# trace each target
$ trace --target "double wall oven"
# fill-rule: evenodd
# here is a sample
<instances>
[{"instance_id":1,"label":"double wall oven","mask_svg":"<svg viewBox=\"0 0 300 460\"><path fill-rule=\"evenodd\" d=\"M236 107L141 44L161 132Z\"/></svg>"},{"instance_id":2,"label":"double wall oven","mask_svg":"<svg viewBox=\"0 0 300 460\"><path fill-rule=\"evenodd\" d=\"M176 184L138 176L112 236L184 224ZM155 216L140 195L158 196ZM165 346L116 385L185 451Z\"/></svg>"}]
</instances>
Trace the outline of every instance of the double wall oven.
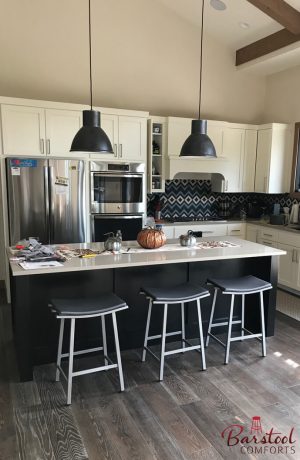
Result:
<instances>
[{"instance_id":1,"label":"double wall oven","mask_svg":"<svg viewBox=\"0 0 300 460\"><path fill-rule=\"evenodd\" d=\"M90 181L90 205L91 219L92 241L104 241L106 238L105 234L109 232L115 232L121 229L123 240L135 240L143 224L143 218L145 211L145 165L142 163L123 163L91 162Z\"/></svg>"}]
</instances>

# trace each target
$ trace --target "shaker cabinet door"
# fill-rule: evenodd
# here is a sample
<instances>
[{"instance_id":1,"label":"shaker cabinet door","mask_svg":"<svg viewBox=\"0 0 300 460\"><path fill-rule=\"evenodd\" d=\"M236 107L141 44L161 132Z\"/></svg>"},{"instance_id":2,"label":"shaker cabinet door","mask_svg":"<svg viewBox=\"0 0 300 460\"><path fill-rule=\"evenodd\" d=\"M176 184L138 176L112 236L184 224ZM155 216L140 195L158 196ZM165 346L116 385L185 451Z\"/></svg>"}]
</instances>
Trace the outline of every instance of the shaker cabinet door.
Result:
<instances>
[{"instance_id":1,"label":"shaker cabinet door","mask_svg":"<svg viewBox=\"0 0 300 460\"><path fill-rule=\"evenodd\" d=\"M255 192L259 192L264 193L268 192L269 173L270 163L270 159L272 143L272 129L258 130L257 143L257 153L256 164L255 187Z\"/></svg>"},{"instance_id":2,"label":"shaker cabinet door","mask_svg":"<svg viewBox=\"0 0 300 460\"><path fill-rule=\"evenodd\" d=\"M104 114L101 113L101 127L104 131L108 137L111 143L113 150L114 154L101 154L101 159L109 159L107 160L117 159L118 155L118 115ZM91 154L91 158L99 158L99 154Z\"/></svg>"},{"instance_id":3,"label":"shaker cabinet door","mask_svg":"<svg viewBox=\"0 0 300 460\"><path fill-rule=\"evenodd\" d=\"M53 109L46 109L46 149L47 155L58 156L81 156L85 154L78 152L70 152L71 145L74 137L82 125L82 112L78 111Z\"/></svg>"},{"instance_id":4,"label":"shaker cabinet door","mask_svg":"<svg viewBox=\"0 0 300 460\"><path fill-rule=\"evenodd\" d=\"M1 108L3 147L3 151L4 155L23 156L29 156L29 157L42 155L46 153L45 140L45 124L44 109L36 107L31 107L12 105L8 105L2 104Z\"/></svg>"},{"instance_id":5,"label":"shaker cabinet door","mask_svg":"<svg viewBox=\"0 0 300 460\"><path fill-rule=\"evenodd\" d=\"M119 131L118 129L119 136L118 153L118 157L126 161L129 160L135 160L139 161L146 162L147 154L147 119L143 118L128 116L119 116Z\"/></svg>"}]
</instances>

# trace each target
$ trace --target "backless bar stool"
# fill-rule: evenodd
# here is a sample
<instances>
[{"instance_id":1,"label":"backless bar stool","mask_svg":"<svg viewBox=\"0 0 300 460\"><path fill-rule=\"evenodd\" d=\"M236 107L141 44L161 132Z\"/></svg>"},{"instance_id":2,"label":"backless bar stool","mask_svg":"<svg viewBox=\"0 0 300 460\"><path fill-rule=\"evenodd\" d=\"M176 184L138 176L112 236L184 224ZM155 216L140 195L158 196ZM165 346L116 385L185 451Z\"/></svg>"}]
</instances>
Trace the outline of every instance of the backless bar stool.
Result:
<instances>
[{"instance_id":1,"label":"backless bar stool","mask_svg":"<svg viewBox=\"0 0 300 460\"><path fill-rule=\"evenodd\" d=\"M206 370L205 354L200 303L201 299L210 296L209 291L201 287L186 283L173 288L161 288L143 287L140 294L145 294L149 302L147 319L144 343L142 355L142 361L145 361L147 351L156 359L160 362L159 380L163 381L164 365L165 356L173 354L185 352L193 350L200 352L202 359L202 370ZM185 314L184 310L185 304L196 300L197 307L199 334L200 341L199 345L193 345L186 339L185 332ZM160 304L164 305L163 323L162 328L162 333L158 335L149 336L149 331L153 304ZM181 330L167 333L167 324L168 306L173 304L181 304ZM166 337L172 336L181 335L182 347L171 351L166 351ZM161 344L161 352L159 357L148 347L148 342L160 338L162 339Z\"/></svg>"},{"instance_id":2,"label":"backless bar stool","mask_svg":"<svg viewBox=\"0 0 300 460\"><path fill-rule=\"evenodd\" d=\"M206 347L208 346L210 336L225 348L225 359L224 364L228 364L229 360L230 346L231 342L255 338L262 342L262 356L266 356L265 320L264 317L264 307L263 292L267 290L272 289L272 285L268 282L260 279L254 276L246 276L242 277L229 279L224 279L208 278L207 283L214 286L214 294L208 329L208 334L206 340ZM255 334L244 328L245 308L245 295L256 294L257 292L260 296L260 311L261 333ZM213 323L214 313L218 290L220 291L225 295L231 295L231 302L228 322L221 322ZM227 340L226 344L224 343L217 337L210 332L212 328L220 327L223 326L228 326ZM242 303L241 320L233 321L234 301L237 295L242 296ZM241 336L236 337L232 337L232 324L241 324Z\"/></svg>"},{"instance_id":3,"label":"backless bar stool","mask_svg":"<svg viewBox=\"0 0 300 460\"><path fill-rule=\"evenodd\" d=\"M56 316L60 321L60 327L57 360L56 381L60 380L61 373L67 382L67 404L71 405L72 385L72 379L76 376L117 368L119 372L120 386L121 391L124 391L124 383L121 359L117 325L116 312L127 309L128 305L120 298L113 294L100 295L95 299L78 298L74 299L52 299L49 306ZM74 351L75 321L79 319L95 318L101 316L102 336L103 346L76 351ZM74 355L79 355L93 353L102 349L104 353L104 365L97 367L73 372L73 359ZM117 364L113 363L107 354L107 346L105 320L106 315L111 315L113 324L115 344L117 359ZM62 353L63 338L64 332L64 324L65 320L70 320L71 325L70 330L70 336L69 353ZM61 367L61 359L69 356L68 377Z\"/></svg>"}]
</instances>

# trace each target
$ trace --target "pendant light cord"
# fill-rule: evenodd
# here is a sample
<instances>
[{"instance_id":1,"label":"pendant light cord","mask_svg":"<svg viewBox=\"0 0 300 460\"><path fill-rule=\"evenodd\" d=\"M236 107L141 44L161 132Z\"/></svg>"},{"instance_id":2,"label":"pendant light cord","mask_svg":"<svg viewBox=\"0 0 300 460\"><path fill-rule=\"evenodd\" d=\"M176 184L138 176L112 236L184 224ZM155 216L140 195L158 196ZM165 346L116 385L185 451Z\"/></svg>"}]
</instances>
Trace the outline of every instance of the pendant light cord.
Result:
<instances>
[{"instance_id":1,"label":"pendant light cord","mask_svg":"<svg viewBox=\"0 0 300 460\"><path fill-rule=\"evenodd\" d=\"M200 76L199 95L199 103L198 118L200 119L201 100L202 96L202 71L203 51L203 35L204 15L204 0L202 0L202 6L201 25L201 33L200 52Z\"/></svg>"},{"instance_id":2,"label":"pendant light cord","mask_svg":"<svg viewBox=\"0 0 300 460\"><path fill-rule=\"evenodd\" d=\"M89 62L90 80L90 101L91 111L92 109L93 102L92 85L92 50L91 31L91 0L89 0Z\"/></svg>"}]
</instances>

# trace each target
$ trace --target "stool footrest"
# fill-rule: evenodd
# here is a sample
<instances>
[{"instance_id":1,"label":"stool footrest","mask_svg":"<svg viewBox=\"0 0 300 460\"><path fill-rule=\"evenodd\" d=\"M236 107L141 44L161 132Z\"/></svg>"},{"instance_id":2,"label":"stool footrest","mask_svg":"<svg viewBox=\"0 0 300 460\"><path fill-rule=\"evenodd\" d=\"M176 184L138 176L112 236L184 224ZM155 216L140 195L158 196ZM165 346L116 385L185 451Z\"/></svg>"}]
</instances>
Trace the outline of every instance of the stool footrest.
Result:
<instances>
[{"instance_id":1,"label":"stool footrest","mask_svg":"<svg viewBox=\"0 0 300 460\"><path fill-rule=\"evenodd\" d=\"M171 332L164 334L168 337L169 336L181 335L182 333L182 331L173 331L175 332ZM159 335L151 336L148 337L148 341L151 340L153 340L161 338L162 336L160 333Z\"/></svg>"},{"instance_id":2,"label":"stool footrest","mask_svg":"<svg viewBox=\"0 0 300 460\"><path fill-rule=\"evenodd\" d=\"M164 352L164 354L165 356L174 354L179 353L195 350L196 351L200 349L202 347L199 345L193 345L195 346L191 346L183 348L179 348L177 349Z\"/></svg>"},{"instance_id":3,"label":"stool footrest","mask_svg":"<svg viewBox=\"0 0 300 460\"><path fill-rule=\"evenodd\" d=\"M208 331L208 335L216 341L225 348L226 348L226 344L223 342L217 337L213 334L209 332Z\"/></svg>"},{"instance_id":4,"label":"stool footrest","mask_svg":"<svg viewBox=\"0 0 300 460\"><path fill-rule=\"evenodd\" d=\"M252 334L241 336L230 338L230 342L239 341L248 339L252 339L262 337L262 333L257 333L259 334Z\"/></svg>"},{"instance_id":5,"label":"stool footrest","mask_svg":"<svg viewBox=\"0 0 300 460\"><path fill-rule=\"evenodd\" d=\"M217 323L211 324L211 327L217 327L224 326L228 326L228 322L219 322L221 323ZM240 320L236 320L231 322L233 323L231 324L241 324L242 321Z\"/></svg>"},{"instance_id":6,"label":"stool footrest","mask_svg":"<svg viewBox=\"0 0 300 460\"><path fill-rule=\"evenodd\" d=\"M94 368L78 371L72 373L73 378L75 376L76 376L93 373L110 369L117 368L118 366L117 364L113 364L111 365L106 365Z\"/></svg>"},{"instance_id":7,"label":"stool footrest","mask_svg":"<svg viewBox=\"0 0 300 460\"><path fill-rule=\"evenodd\" d=\"M148 346L144 346L143 349L148 351L156 360L160 362L160 359Z\"/></svg>"},{"instance_id":8,"label":"stool footrest","mask_svg":"<svg viewBox=\"0 0 300 460\"><path fill-rule=\"evenodd\" d=\"M103 347L97 347L93 348L87 349L75 351L73 353L74 357L75 355L79 355L91 353L98 351L102 351L103 349ZM69 356L69 353L63 353L62 355L61 353L61 358L64 358Z\"/></svg>"}]
</instances>

